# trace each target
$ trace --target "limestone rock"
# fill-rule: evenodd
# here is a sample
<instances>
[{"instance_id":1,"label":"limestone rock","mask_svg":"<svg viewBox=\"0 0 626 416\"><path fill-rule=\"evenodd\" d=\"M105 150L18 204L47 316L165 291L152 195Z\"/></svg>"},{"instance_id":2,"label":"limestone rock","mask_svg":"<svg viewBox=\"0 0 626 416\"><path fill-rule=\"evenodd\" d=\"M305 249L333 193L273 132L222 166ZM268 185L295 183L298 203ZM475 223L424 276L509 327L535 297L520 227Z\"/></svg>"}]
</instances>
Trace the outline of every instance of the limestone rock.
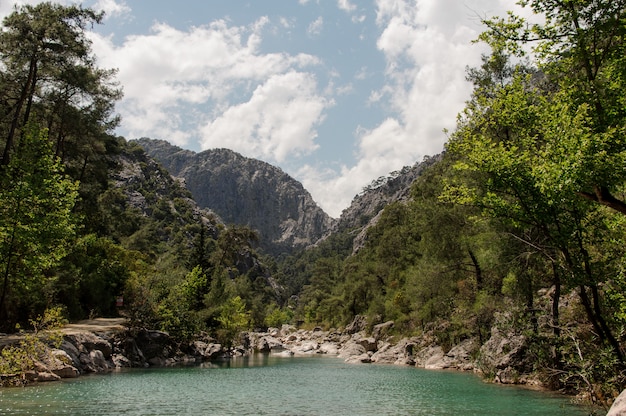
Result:
<instances>
[{"instance_id":1,"label":"limestone rock","mask_svg":"<svg viewBox=\"0 0 626 416\"><path fill-rule=\"evenodd\" d=\"M626 390L624 390L617 398L612 405L608 412L606 416L622 416L626 415Z\"/></svg>"},{"instance_id":2,"label":"limestone rock","mask_svg":"<svg viewBox=\"0 0 626 416\"><path fill-rule=\"evenodd\" d=\"M388 321L383 323L375 325L373 328L372 333L372 337L374 337L377 341L383 338L388 335L389 331L393 328L394 324L394 321Z\"/></svg>"},{"instance_id":3,"label":"limestone rock","mask_svg":"<svg viewBox=\"0 0 626 416\"><path fill-rule=\"evenodd\" d=\"M61 378L60 376L51 372L39 372L36 377L36 381L41 382L57 381Z\"/></svg>"},{"instance_id":4,"label":"limestone rock","mask_svg":"<svg viewBox=\"0 0 626 416\"><path fill-rule=\"evenodd\" d=\"M532 362L527 356L528 344L525 336L512 333L502 333L497 327L493 327L491 333L491 337L480 349L480 365L488 372L495 374L495 381L507 384L517 384L522 377L521 376L532 371Z\"/></svg>"},{"instance_id":5,"label":"limestone rock","mask_svg":"<svg viewBox=\"0 0 626 416\"><path fill-rule=\"evenodd\" d=\"M367 325L367 318L364 316L360 315L356 315L353 320L349 325L347 325L344 332L348 334L354 334L358 332L364 331Z\"/></svg>"},{"instance_id":6,"label":"limestone rock","mask_svg":"<svg viewBox=\"0 0 626 416\"><path fill-rule=\"evenodd\" d=\"M329 232L335 222L315 202L301 184L278 168L256 159L250 159L228 149L212 149L197 153L179 148L161 140L144 139L137 140L148 154L164 166L173 176L182 178L187 187L200 207L207 208L219 215L225 223L249 226L260 233L260 245L266 252L274 254L308 246L317 242Z\"/></svg>"}]
</instances>

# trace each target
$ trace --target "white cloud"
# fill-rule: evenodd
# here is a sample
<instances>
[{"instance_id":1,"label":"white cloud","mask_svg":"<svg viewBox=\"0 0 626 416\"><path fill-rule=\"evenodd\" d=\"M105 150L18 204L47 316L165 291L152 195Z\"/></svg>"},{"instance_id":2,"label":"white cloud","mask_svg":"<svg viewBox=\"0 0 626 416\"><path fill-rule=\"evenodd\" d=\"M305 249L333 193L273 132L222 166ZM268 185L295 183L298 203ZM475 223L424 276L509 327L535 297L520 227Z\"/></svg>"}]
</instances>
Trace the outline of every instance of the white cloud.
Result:
<instances>
[{"instance_id":1,"label":"white cloud","mask_svg":"<svg viewBox=\"0 0 626 416\"><path fill-rule=\"evenodd\" d=\"M205 26L192 27L185 32L162 23L155 24L149 34L128 36L120 46L114 44L112 39L92 34L93 47L102 67L119 68L118 79L124 87L125 95L118 108L123 117L123 127L128 138L145 136L169 139L179 145L184 145L199 132L204 123L201 119L224 113L227 108L251 93L256 86L265 83L274 76L318 64L318 59L308 54L290 55L283 53L262 54L259 50L262 29L269 22L264 16L248 27L234 27L221 20ZM185 108L194 105L195 114ZM318 111L316 102L313 111Z\"/></svg>"},{"instance_id":2,"label":"white cloud","mask_svg":"<svg viewBox=\"0 0 626 416\"><path fill-rule=\"evenodd\" d=\"M322 31L324 23L324 20L322 16L319 16L315 21L311 22L307 29L307 34L311 37L318 36Z\"/></svg>"},{"instance_id":3,"label":"white cloud","mask_svg":"<svg viewBox=\"0 0 626 416\"><path fill-rule=\"evenodd\" d=\"M342 166L337 172L312 173L315 169L310 166L304 167L298 175L320 205L333 216L338 216L356 194L373 179L420 160L425 156L440 153L446 140L443 129L454 129L457 115L463 108L471 92L471 86L465 79L465 67L480 65L480 55L486 48L471 43L482 30L478 16L501 14L512 6L505 0L495 4L492 0L467 0L462 5L456 0L377 0L377 23L381 30L377 44L386 61L385 84L378 90L370 93L369 103L379 105L387 104L390 116L374 128L357 130L357 161L353 167Z\"/></svg>"},{"instance_id":4,"label":"white cloud","mask_svg":"<svg viewBox=\"0 0 626 416\"><path fill-rule=\"evenodd\" d=\"M119 1L113 0L98 0L93 7L96 10L100 10L105 12L105 18L109 18L118 17L130 14L131 9L124 0Z\"/></svg>"},{"instance_id":5,"label":"white cloud","mask_svg":"<svg viewBox=\"0 0 626 416\"><path fill-rule=\"evenodd\" d=\"M342 10L348 12L352 12L356 10L356 6L350 3L350 0L337 0L338 7Z\"/></svg>"},{"instance_id":6,"label":"white cloud","mask_svg":"<svg viewBox=\"0 0 626 416\"><path fill-rule=\"evenodd\" d=\"M284 74L273 75L263 84L257 87L249 101L229 108L203 128L202 148L208 148L224 146L254 157L282 162L289 156L296 156L309 153L315 150L317 146L314 140L317 135L315 128L323 119L323 111L333 103L316 94L316 80L309 74L298 72L289 72Z\"/></svg>"}]
</instances>

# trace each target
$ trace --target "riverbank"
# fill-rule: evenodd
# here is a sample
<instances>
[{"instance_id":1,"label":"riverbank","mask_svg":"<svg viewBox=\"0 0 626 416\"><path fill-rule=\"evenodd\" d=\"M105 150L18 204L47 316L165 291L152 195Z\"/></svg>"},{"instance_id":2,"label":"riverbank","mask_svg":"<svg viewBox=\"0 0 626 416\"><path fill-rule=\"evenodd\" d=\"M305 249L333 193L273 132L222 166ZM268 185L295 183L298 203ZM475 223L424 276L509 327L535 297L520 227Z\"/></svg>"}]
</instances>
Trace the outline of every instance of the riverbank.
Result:
<instances>
[{"instance_id":1,"label":"riverbank","mask_svg":"<svg viewBox=\"0 0 626 416\"><path fill-rule=\"evenodd\" d=\"M63 340L58 348L49 349L19 381L25 383L57 380L61 378L76 377L82 374L106 372L121 368L137 367L190 365L206 361L227 359L231 357L260 353L294 355L319 354L335 355L350 363L376 363L414 366L429 369L449 369L478 372L484 375L487 368L497 383L538 385L537 381L527 375L528 365L523 359L524 340L510 334L502 335L494 332L491 340L481 346L476 340L467 339L446 350L437 343L434 334L425 334L419 337L401 338L392 335L394 323L390 321L375 325L367 332L368 324L364 317L357 316L351 324L341 329L324 331L320 328L306 330L287 325L262 332L243 332L237 346L228 349L209 336L201 336L187 343L176 343L166 332L136 328L130 328L124 319L98 319L67 325L61 329ZM18 343L19 336L0 336L0 346ZM15 375L6 375L2 377L6 385Z\"/></svg>"},{"instance_id":2,"label":"riverbank","mask_svg":"<svg viewBox=\"0 0 626 416\"><path fill-rule=\"evenodd\" d=\"M434 370L446 369L479 373L484 378L495 383L523 385L532 388L545 388L532 374L532 363L528 362L525 352L527 346L524 337L513 334L502 334L494 327L490 339L482 345L475 339L466 339L447 349L438 344L435 335L427 333L419 337L398 337L393 335L394 322L390 321L369 327L364 317L356 317L352 323L344 328L335 330L324 330L317 328L306 330L287 325L261 332L244 332L235 347L227 349L212 338L205 335L186 343L176 343L166 332L128 327L125 320L100 319L68 325L62 329L63 340L59 348L49 349L35 364L34 368L22 374L3 375L1 380L4 385L22 385L35 382L45 382L78 377L83 374L112 372L123 368L162 367L200 364L206 361L227 360L235 356L243 356L258 353L288 355L300 355L323 354L340 357L349 363L372 363L411 366ZM16 343L16 337L0 337L0 345L6 345L8 340Z\"/></svg>"}]
</instances>

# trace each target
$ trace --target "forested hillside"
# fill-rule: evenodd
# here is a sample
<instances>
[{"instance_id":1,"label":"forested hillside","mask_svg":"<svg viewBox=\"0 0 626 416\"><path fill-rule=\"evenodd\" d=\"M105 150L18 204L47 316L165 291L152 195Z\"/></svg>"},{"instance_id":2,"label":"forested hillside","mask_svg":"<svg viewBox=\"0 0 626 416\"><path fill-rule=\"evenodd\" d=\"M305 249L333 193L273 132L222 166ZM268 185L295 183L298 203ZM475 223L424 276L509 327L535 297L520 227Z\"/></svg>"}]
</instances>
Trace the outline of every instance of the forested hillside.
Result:
<instances>
[{"instance_id":1,"label":"forested hillside","mask_svg":"<svg viewBox=\"0 0 626 416\"><path fill-rule=\"evenodd\" d=\"M224 225L213 213L199 208L188 190L135 144L112 134L119 121L113 108L122 93L115 82L115 71L96 67L85 33L87 26L100 23L103 17L89 9L45 3L20 8L3 22L0 44L0 328L8 332L53 307L69 319L125 313L135 325L165 330L183 340L205 331L229 346L241 330L283 325L341 327L361 314L372 324L393 320L395 335L428 335L446 349L470 337L482 345L496 332L525 339L524 368L554 388L586 393L600 401L625 388L626 292L626 93L626 0L611 1L519 2L543 18L539 26L513 14L484 21L486 30L479 39L492 48L480 67L468 69L467 78L475 87L442 154L373 182L346 210L330 235L290 256L262 257L257 253L258 233L243 225ZM484 360L483 373L493 375L497 368ZM124 296L124 309L116 308L116 297Z\"/></svg>"}]
</instances>

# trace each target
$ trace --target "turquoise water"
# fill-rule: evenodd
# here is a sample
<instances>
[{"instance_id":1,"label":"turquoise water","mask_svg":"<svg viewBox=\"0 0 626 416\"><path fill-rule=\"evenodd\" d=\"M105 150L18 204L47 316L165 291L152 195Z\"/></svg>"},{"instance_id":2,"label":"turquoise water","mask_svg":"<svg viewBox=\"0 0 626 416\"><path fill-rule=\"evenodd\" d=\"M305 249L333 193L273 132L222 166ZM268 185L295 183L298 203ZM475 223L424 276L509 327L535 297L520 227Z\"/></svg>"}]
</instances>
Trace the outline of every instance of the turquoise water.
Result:
<instances>
[{"instance_id":1,"label":"turquoise water","mask_svg":"<svg viewBox=\"0 0 626 416\"><path fill-rule=\"evenodd\" d=\"M15 415L61 414L78 415L354 415L588 415L586 409L572 405L568 398L524 389L486 384L474 375L454 372L434 371L388 365L363 365L345 364L341 359L317 356L307 357L286 357L258 356L210 366L160 369L131 370L21 388L0 389L0 414Z\"/></svg>"}]
</instances>

